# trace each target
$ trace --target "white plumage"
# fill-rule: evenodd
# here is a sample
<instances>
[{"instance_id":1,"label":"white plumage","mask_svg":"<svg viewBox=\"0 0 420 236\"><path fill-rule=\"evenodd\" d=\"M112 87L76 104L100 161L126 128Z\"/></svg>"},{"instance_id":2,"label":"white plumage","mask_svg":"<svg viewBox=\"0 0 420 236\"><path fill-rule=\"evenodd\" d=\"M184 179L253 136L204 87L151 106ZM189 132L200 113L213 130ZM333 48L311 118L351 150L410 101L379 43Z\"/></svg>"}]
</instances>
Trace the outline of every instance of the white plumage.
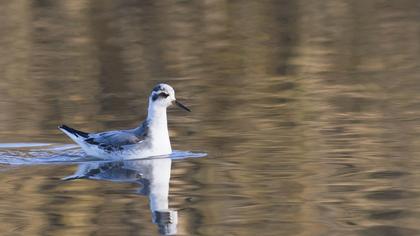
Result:
<instances>
[{"instance_id":1,"label":"white plumage","mask_svg":"<svg viewBox=\"0 0 420 236\"><path fill-rule=\"evenodd\" d=\"M95 133L88 133L71 128L63 124L59 128L83 149L88 155L100 158L124 159L139 158L171 154L172 150L167 125L167 108L174 103L185 110L190 111L189 109L176 100L174 88L166 84L157 84L149 97L149 102L147 119L143 122L137 128L125 130L118 130Z\"/></svg>"}]
</instances>

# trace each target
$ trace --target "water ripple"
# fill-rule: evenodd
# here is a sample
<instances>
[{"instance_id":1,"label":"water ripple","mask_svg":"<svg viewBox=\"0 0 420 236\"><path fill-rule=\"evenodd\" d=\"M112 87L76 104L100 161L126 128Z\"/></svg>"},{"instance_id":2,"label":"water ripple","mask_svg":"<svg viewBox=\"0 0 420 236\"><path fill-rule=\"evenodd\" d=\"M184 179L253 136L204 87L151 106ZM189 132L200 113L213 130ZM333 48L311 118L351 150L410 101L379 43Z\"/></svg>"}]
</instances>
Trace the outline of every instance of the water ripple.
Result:
<instances>
[{"instance_id":1,"label":"water ripple","mask_svg":"<svg viewBox=\"0 0 420 236\"><path fill-rule=\"evenodd\" d=\"M45 143L4 143L0 145L0 164L13 165L31 165L54 164L78 164L88 162L104 162L115 161L113 160L106 160L93 157L87 155L76 145L63 144ZM188 158L196 158L205 157L207 153L196 153L188 151L184 151L174 150L171 155L159 156L159 158L168 157L174 160L178 160Z\"/></svg>"}]
</instances>

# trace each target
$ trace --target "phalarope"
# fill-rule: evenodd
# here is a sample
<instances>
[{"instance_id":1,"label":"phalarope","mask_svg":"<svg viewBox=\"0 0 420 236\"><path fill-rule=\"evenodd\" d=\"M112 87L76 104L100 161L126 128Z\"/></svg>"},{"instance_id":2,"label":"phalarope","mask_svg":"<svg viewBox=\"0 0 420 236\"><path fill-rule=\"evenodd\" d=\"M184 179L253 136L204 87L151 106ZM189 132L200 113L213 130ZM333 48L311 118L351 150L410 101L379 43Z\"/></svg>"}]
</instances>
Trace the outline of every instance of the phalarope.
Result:
<instances>
[{"instance_id":1,"label":"phalarope","mask_svg":"<svg viewBox=\"0 0 420 236\"><path fill-rule=\"evenodd\" d=\"M100 158L124 159L149 157L152 156L167 155L172 153L167 124L167 107L175 104L185 110L190 112L191 110L175 99L175 90L170 86L166 84L158 84L153 89L149 98L148 112L147 119L136 128L127 130L118 130L95 133L88 133L74 129L65 125L59 126L59 129L67 135L83 149L88 155Z\"/></svg>"}]
</instances>

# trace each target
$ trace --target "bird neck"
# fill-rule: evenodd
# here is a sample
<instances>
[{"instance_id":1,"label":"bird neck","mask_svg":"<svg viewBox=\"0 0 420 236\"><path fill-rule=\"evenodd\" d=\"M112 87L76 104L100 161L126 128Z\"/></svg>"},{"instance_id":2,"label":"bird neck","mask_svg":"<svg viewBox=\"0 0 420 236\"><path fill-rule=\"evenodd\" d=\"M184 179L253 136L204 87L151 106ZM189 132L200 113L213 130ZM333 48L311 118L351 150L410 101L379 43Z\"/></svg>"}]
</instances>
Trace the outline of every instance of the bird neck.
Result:
<instances>
[{"instance_id":1,"label":"bird neck","mask_svg":"<svg viewBox=\"0 0 420 236\"><path fill-rule=\"evenodd\" d=\"M148 110L148 114L147 119L149 135L151 139L152 146L159 147L159 149L166 154L172 153L167 123L167 111L166 107L157 105L157 104L150 103Z\"/></svg>"},{"instance_id":2,"label":"bird neck","mask_svg":"<svg viewBox=\"0 0 420 236\"><path fill-rule=\"evenodd\" d=\"M148 108L148 113L147 120L149 124L149 126L155 126L155 128L159 127L166 128L167 131L167 111L166 107L162 106L155 105L151 104Z\"/></svg>"}]
</instances>

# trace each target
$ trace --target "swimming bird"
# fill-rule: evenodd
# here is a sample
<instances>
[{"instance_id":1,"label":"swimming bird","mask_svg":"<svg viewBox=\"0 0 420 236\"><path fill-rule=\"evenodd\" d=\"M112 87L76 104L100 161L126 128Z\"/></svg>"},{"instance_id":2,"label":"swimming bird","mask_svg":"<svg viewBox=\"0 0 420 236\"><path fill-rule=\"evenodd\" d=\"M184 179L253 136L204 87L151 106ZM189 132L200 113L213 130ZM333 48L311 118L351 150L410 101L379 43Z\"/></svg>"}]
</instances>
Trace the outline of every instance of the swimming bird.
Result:
<instances>
[{"instance_id":1,"label":"swimming bird","mask_svg":"<svg viewBox=\"0 0 420 236\"><path fill-rule=\"evenodd\" d=\"M107 159L121 159L142 158L163 155L167 155L172 153L167 123L167 108L173 104L189 112L192 111L175 98L175 92L173 88L167 84L162 83L155 86L150 94L149 99L147 119L141 123L138 127L132 129L122 130L116 130L97 133L89 133L77 130L65 125L57 127L71 138L75 142L85 151L87 155Z\"/></svg>"}]
</instances>

